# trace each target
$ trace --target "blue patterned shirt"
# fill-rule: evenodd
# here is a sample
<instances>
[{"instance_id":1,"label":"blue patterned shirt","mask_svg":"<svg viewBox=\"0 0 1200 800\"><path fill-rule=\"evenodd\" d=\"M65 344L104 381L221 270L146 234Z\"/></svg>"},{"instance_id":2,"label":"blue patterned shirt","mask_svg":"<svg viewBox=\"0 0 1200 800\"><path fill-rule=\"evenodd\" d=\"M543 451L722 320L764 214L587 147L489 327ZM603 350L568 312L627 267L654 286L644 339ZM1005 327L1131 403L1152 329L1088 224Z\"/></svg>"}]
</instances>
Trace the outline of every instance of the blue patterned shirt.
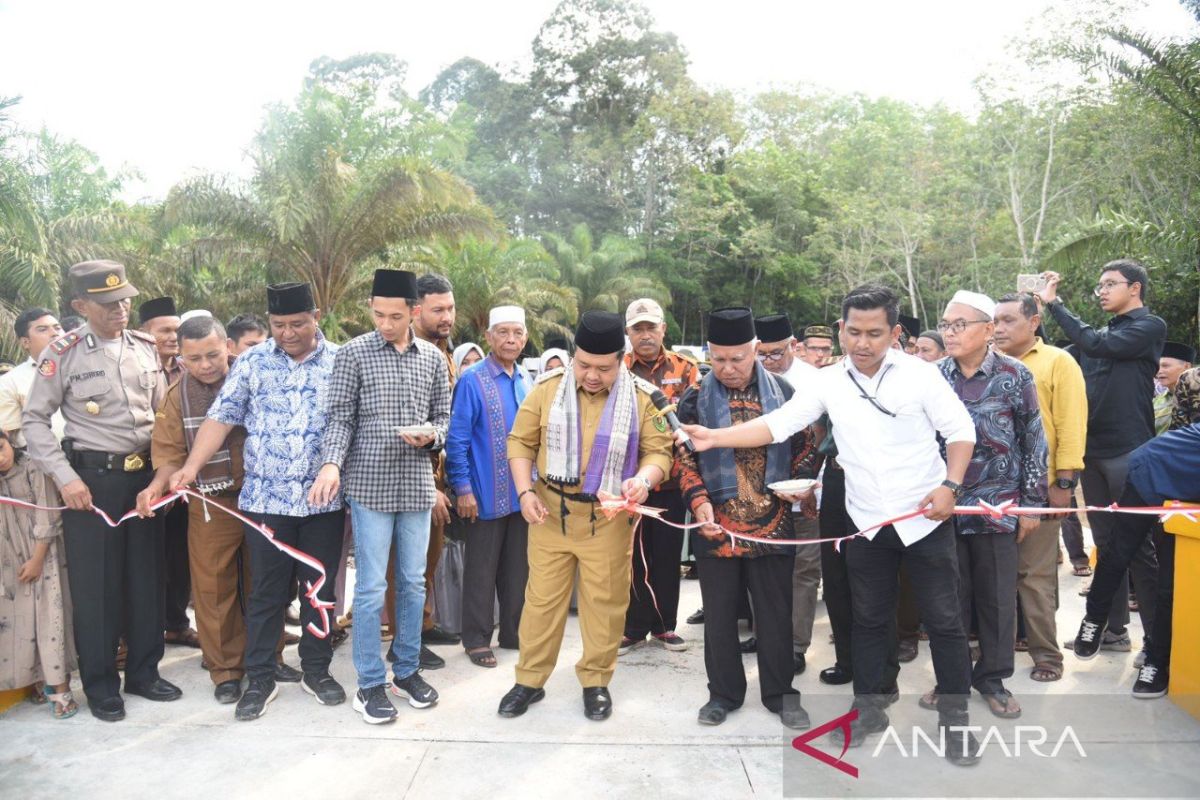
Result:
<instances>
[{"instance_id":1,"label":"blue patterned shirt","mask_svg":"<svg viewBox=\"0 0 1200 800\"><path fill-rule=\"evenodd\" d=\"M1045 506L1047 499L1047 447L1034 378L1028 368L1015 359L990 350L977 372L968 379L962 374L953 358L945 357L938 362L938 367L970 414L976 429L975 447L965 475L959 505L975 505L981 500L991 504L1012 501L1022 506ZM1014 532L1017 527L1017 517L959 516L956 520L959 533Z\"/></svg>"},{"instance_id":2,"label":"blue patterned shirt","mask_svg":"<svg viewBox=\"0 0 1200 800\"><path fill-rule=\"evenodd\" d=\"M247 432L244 449L245 479L239 498L239 508L246 512L301 517L336 510L343 504L340 493L329 506L313 507L307 503L307 495L321 466L321 442L326 425L328 385L338 345L328 342L318 330L318 347L300 362L295 361L271 339L253 347L236 359L222 389L208 412L208 417L222 423L243 426Z\"/></svg>"}]
</instances>

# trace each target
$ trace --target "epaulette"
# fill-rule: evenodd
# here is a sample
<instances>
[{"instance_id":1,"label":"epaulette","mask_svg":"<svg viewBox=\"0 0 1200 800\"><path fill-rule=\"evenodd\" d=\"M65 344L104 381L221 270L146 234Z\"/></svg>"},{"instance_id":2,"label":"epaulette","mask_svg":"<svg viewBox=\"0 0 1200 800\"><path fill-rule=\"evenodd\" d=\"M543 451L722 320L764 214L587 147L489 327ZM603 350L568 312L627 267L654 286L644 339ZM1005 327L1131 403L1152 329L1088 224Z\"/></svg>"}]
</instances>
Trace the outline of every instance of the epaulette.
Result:
<instances>
[{"instance_id":1,"label":"epaulette","mask_svg":"<svg viewBox=\"0 0 1200 800\"><path fill-rule=\"evenodd\" d=\"M565 371L565 367L559 367L539 374L534 381L535 385L539 384L553 377L562 375Z\"/></svg>"},{"instance_id":2,"label":"epaulette","mask_svg":"<svg viewBox=\"0 0 1200 800\"><path fill-rule=\"evenodd\" d=\"M51 343L50 348L55 354L60 356L80 342L81 338L76 332L72 331Z\"/></svg>"},{"instance_id":3,"label":"epaulette","mask_svg":"<svg viewBox=\"0 0 1200 800\"><path fill-rule=\"evenodd\" d=\"M700 363L698 359L686 352L682 351L670 351L675 355L696 366Z\"/></svg>"},{"instance_id":4,"label":"epaulette","mask_svg":"<svg viewBox=\"0 0 1200 800\"><path fill-rule=\"evenodd\" d=\"M842 361L846 357L843 355L839 355L835 356L831 355L822 358L820 365L820 367L825 367L834 365Z\"/></svg>"},{"instance_id":5,"label":"epaulette","mask_svg":"<svg viewBox=\"0 0 1200 800\"><path fill-rule=\"evenodd\" d=\"M634 375L633 376L635 387L647 395L651 395L660 390L654 384L638 376Z\"/></svg>"},{"instance_id":6,"label":"epaulette","mask_svg":"<svg viewBox=\"0 0 1200 800\"><path fill-rule=\"evenodd\" d=\"M156 339L151 335L135 329L126 329L133 337L154 345L156 344Z\"/></svg>"}]
</instances>

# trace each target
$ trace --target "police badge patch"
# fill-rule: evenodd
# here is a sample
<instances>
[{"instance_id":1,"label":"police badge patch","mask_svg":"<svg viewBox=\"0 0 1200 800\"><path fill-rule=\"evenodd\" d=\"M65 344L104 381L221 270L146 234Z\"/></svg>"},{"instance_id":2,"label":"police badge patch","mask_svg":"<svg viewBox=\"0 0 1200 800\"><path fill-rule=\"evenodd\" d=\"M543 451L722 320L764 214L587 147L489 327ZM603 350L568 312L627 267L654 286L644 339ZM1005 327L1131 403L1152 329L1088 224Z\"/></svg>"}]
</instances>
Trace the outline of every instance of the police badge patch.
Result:
<instances>
[{"instance_id":1,"label":"police badge patch","mask_svg":"<svg viewBox=\"0 0 1200 800\"><path fill-rule=\"evenodd\" d=\"M655 416L653 419L653 423L656 429L661 433L667 432L668 428L668 423L664 416Z\"/></svg>"},{"instance_id":2,"label":"police badge patch","mask_svg":"<svg viewBox=\"0 0 1200 800\"><path fill-rule=\"evenodd\" d=\"M39 364L37 368L40 375L48 379L56 374L57 364L48 358L44 358Z\"/></svg>"}]
</instances>

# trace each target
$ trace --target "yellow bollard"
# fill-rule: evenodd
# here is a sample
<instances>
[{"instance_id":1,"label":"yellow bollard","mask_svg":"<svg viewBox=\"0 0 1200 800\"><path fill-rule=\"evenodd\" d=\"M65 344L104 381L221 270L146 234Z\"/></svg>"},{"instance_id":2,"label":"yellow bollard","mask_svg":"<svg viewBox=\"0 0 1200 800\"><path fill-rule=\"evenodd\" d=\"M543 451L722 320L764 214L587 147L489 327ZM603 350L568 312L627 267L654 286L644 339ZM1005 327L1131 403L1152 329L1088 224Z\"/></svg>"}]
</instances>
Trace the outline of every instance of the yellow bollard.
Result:
<instances>
[{"instance_id":1,"label":"yellow bollard","mask_svg":"<svg viewBox=\"0 0 1200 800\"><path fill-rule=\"evenodd\" d=\"M1200 523L1176 516L1168 519L1165 524L1165 531L1176 536L1176 554L1173 611L1172 646L1169 696L1178 705L1194 717L1200 720L1200 583L1197 579L1200 574Z\"/></svg>"}]
</instances>

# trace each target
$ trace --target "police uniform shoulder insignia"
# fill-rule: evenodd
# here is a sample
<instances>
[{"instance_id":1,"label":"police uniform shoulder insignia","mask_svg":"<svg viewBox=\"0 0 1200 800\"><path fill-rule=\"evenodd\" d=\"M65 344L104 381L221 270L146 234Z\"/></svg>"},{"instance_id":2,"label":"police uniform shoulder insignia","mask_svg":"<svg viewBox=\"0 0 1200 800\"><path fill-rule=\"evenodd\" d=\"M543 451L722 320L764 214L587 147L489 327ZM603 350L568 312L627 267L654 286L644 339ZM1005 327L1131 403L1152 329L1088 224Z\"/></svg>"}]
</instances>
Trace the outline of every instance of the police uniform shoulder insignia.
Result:
<instances>
[{"instance_id":1,"label":"police uniform shoulder insignia","mask_svg":"<svg viewBox=\"0 0 1200 800\"><path fill-rule=\"evenodd\" d=\"M699 362L695 357L686 352L680 351L669 351L675 356L698 367Z\"/></svg>"},{"instance_id":2,"label":"police uniform shoulder insignia","mask_svg":"<svg viewBox=\"0 0 1200 800\"><path fill-rule=\"evenodd\" d=\"M47 378L53 377L56 373L57 369L57 363L49 358L44 358L38 363L37 370L42 377Z\"/></svg>"},{"instance_id":3,"label":"police uniform shoulder insignia","mask_svg":"<svg viewBox=\"0 0 1200 800\"><path fill-rule=\"evenodd\" d=\"M155 338L151 335L135 329L127 329L128 333L136 339L139 339L152 345L156 344Z\"/></svg>"},{"instance_id":4,"label":"police uniform shoulder insignia","mask_svg":"<svg viewBox=\"0 0 1200 800\"><path fill-rule=\"evenodd\" d=\"M539 374L534 381L535 385L540 384L554 377L560 376L565 373L565 367L559 367Z\"/></svg>"},{"instance_id":5,"label":"police uniform shoulder insignia","mask_svg":"<svg viewBox=\"0 0 1200 800\"><path fill-rule=\"evenodd\" d=\"M76 332L72 331L53 341L49 346L56 355L61 355L81 341L81 338ZM39 364L39 370L41 369Z\"/></svg>"}]
</instances>

